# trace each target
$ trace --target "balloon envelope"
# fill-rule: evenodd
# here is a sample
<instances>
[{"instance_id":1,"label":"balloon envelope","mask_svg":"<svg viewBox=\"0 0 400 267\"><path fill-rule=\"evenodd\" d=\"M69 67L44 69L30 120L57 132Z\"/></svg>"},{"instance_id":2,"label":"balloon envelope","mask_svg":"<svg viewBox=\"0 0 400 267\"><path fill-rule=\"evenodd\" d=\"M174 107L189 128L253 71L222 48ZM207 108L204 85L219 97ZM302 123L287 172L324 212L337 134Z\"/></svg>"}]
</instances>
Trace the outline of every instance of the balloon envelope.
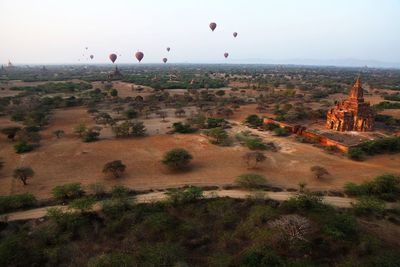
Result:
<instances>
[{"instance_id":1,"label":"balloon envelope","mask_svg":"<svg viewBox=\"0 0 400 267\"><path fill-rule=\"evenodd\" d=\"M167 58L163 58L163 62L166 63L167 63L168 59Z\"/></svg>"},{"instance_id":2,"label":"balloon envelope","mask_svg":"<svg viewBox=\"0 0 400 267\"><path fill-rule=\"evenodd\" d=\"M109 58L112 62L113 63L116 61L117 57L117 55L113 53L109 55Z\"/></svg>"},{"instance_id":3,"label":"balloon envelope","mask_svg":"<svg viewBox=\"0 0 400 267\"><path fill-rule=\"evenodd\" d=\"M230 53L225 52L224 55L225 58L228 58L229 54Z\"/></svg>"},{"instance_id":4,"label":"balloon envelope","mask_svg":"<svg viewBox=\"0 0 400 267\"><path fill-rule=\"evenodd\" d=\"M215 22L211 22L209 25L210 29L213 31L216 29L217 25Z\"/></svg>"},{"instance_id":5,"label":"balloon envelope","mask_svg":"<svg viewBox=\"0 0 400 267\"><path fill-rule=\"evenodd\" d=\"M170 51L170 47L168 47L165 49L169 52Z\"/></svg>"},{"instance_id":6,"label":"balloon envelope","mask_svg":"<svg viewBox=\"0 0 400 267\"><path fill-rule=\"evenodd\" d=\"M93 59L94 57L94 55L90 55L90 58Z\"/></svg>"},{"instance_id":7,"label":"balloon envelope","mask_svg":"<svg viewBox=\"0 0 400 267\"><path fill-rule=\"evenodd\" d=\"M238 33L236 32L234 32L233 35L235 38L237 37Z\"/></svg>"},{"instance_id":8,"label":"balloon envelope","mask_svg":"<svg viewBox=\"0 0 400 267\"><path fill-rule=\"evenodd\" d=\"M138 61L141 62L142 58L143 60L144 54L142 52L138 51L139 52L136 52L135 56Z\"/></svg>"}]
</instances>

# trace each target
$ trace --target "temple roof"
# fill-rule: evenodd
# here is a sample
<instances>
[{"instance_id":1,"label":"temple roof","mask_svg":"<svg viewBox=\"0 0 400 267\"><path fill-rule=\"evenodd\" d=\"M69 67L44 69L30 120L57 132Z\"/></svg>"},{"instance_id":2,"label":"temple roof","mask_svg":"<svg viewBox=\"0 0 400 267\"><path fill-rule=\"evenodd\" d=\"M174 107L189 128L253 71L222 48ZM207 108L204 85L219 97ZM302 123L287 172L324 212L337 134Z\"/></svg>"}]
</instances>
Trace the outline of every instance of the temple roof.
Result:
<instances>
[{"instance_id":1,"label":"temple roof","mask_svg":"<svg viewBox=\"0 0 400 267\"><path fill-rule=\"evenodd\" d=\"M350 92L349 97L351 99L363 100L363 90L360 77L358 77L355 82Z\"/></svg>"}]
</instances>

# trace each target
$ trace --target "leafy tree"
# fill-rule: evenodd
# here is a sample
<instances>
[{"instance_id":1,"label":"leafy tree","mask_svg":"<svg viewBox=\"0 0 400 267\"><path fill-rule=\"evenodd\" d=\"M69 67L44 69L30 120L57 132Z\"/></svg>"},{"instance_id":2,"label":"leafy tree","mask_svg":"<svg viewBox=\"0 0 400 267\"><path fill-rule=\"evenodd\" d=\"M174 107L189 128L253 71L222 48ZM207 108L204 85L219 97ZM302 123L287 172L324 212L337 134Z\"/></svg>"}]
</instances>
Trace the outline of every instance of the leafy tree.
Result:
<instances>
[{"instance_id":1,"label":"leafy tree","mask_svg":"<svg viewBox=\"0 0 400 267\"><path fill-rule=\"evenodd\" d=\"M128 137L130 134L130 129L132 125L133 124L129 121L125 121L119 125L114 125L112 129L116 136L117 137Z\"/></svg>"},{"instance_id":2,"label":"leafy tree","mask_svg":"<svg viewBox=\"0 0 400 267\"><path fill-rule=\"evenodd\" d=\"M211 143L216 144L223 144L226 139L227 141L228 137L229 137L227 132L221 128L217 127L218 128L213 128L206 131L207 136L211 137L212 138Z\"/></svg>"},{"instance_id":3,"label":"leafy tree","mask_svg":"<svg viewBox=\"0 0 400 267\"><path fill-rule=\"evenodd\" d=\"M192 156L187 150L181 148L177 148L171 150L164 154L164 156L162 162L163 163L168 166L175 169L181 169L189 164L193 157Z\"/></svg>"},{"instance_id":4,"label":"leafy tree","mask_svg":"<svg viewBox=\"0 0 400 267\"><path fill-rule=\"evenodd\" d=\"M106 163L104 166L102 172L107 175L111 174L114 178L118 178L121 177L126 168L126 167L122 162L121 160L117 160Z\"/></svg>"},{"instance_id":5,"label":"leafy tree","mask_svg":"<svg viewBox=\"0 0 400 267\"><path fill-rule=\"evenodd\" d=\"M325 168L321 166L315 165L316 166L312 166L310 169L313 173L316 179L320 179L326 175L329 175L329 173Z\"/></svg>"},{"instance_id":6,"label":"leafy tree","mask_svg":"<svg viewBox=\"0 0 400 267\"><path fill-rule=\"evenodd\" d=\"M236 178L235 183L239 185L241 187L248 189L252 189L259 188L265 185L266 185L267 181L264 176L258 174L252 173L245 173L247 174L243 174Z\"/></svg>"},{"instance_id":7,"label":"leafy tree","mask_svg":"<svg viewBox=\"0 0 400 267\"><path fill-rule=\"evenodd\" d=\"M245 123L246 123L252 126L253 127L258 127L262 125L263 123L263 122L262 118L258 117L257 115L253 114L254 115L250 115L245 119Z\"/></svg>"},{"instance_id":8,"label":"leafy tree","mask_svg":"<svg viewBox=\"0 0 400 267\"><path fill-rule=\"evenodd\" d=\"M249 169L250 168L254 168L256 167L258 163L265 161L267 158L263 153L256 151L252 152L247 152L243 157Z\"/></svg>"},{"instance_id":9,"label":"leafy tree","mask_svg":"<svg viewBox=\"0 0 400 267\"><path fill-rule=\"evenodd\" d=\"M28 143L24 141L21 141L14 145L14 150L15 148L16 153L20 154L32 151L34 148L34 146L33 145Z\"/></svg>"},{"instance_id":10,"label":"leafy tree","mask_svg":"<svg viewBox=\"0 0 400 267\"><path fill-rule=\"evenodd\" d=\"M21 167L16 169L15 169L13 173L13 177L16 179L20 179L23 184L23 185L27 185L27 179L32 178L34 175L35 174L33 170L29 167Z\"/></svg>"},{"instance_id":11,"label":"leafy tree","mask_svg":"<svg viewBox=\"0 0 400 267\"><path fill-rule=\"evenodd\" d=\"M54 187L52 190L52 194L55 199L64 201L70 199L74 199L82 196L84 192L83 193L82 187L80 183L69 183L63 185Z\"/></svg>"}]
</instances>

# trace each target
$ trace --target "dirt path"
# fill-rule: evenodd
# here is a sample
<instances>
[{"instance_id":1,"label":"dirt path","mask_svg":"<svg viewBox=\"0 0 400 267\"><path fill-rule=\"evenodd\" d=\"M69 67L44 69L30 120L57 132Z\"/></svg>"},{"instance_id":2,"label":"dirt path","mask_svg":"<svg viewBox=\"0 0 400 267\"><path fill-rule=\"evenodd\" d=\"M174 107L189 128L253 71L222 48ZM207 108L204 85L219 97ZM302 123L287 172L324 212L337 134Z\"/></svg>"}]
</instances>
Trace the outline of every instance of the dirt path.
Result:
<instances>
[{"instance_id":1,"label":"dirt path","mask_svg":"<svg viewBox=\"0 0 400 267\"><path fill-rule=\"evenodd\" d=\"M228 190L218 190L216 191L204 191L204 198L227 197L240 199L244 199L255 195L256 192L260 193L262 197L278 201L284 201L297 194L293 192L276 192L254 191ZM60 208L65 211L69 209L67 206L57 205L59 206L50 206L28 210L9 213L0 216L0 221L12 221L36 219L45 217L49 208ZM165 192L154 192L136 196L136 203L151 203L165 200L167 196L166 196ZM341 197L325 196L323 199L324 202L339 208L351 208L351 203L355 201L354 199ZM101 205L99 201L93 206L93 211L97 211L101 210ZM393 203L387 204L387 208L392 208Z\"/></svg>"}]
</instances>

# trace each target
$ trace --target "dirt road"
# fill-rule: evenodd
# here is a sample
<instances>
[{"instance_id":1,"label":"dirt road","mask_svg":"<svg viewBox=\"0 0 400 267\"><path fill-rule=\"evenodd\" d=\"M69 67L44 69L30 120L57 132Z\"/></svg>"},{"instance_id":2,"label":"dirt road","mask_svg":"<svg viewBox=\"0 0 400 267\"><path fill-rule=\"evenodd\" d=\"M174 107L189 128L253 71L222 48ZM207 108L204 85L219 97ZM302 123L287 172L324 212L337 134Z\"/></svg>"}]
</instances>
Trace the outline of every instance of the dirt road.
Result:
<instances>
[{"instance_id":1,"label":"dirt road","mask_svg":"<svg viewBox=\"0 0 400 267\"><path fill-rule=\"evenodd\" d=\"M242 199L253 196L262 197L278 201L284 201L297 194L292 192L276 192L254 191L228 190L217 190L215 191L204 191L204 198L227 197ZM0 221L12 221L36 219L45 217L49 208L60 208L66 211L69 207L60 205L58 206L51 206L28 210L9 213L0 216ZM150 193L139 195L135 198L137 203L148 203L166 200L166 196L165 192L153 192L155 193ZM355 201L354 199L341 197L326 196L322 199L326 203L341 208L347 208L351 207L351 203ZM100 203L96 203L93 208L93 211L98 211L102 208ZM386 208L391 208L392 204L388 204Z\"/></svg>"}]
</instances>

